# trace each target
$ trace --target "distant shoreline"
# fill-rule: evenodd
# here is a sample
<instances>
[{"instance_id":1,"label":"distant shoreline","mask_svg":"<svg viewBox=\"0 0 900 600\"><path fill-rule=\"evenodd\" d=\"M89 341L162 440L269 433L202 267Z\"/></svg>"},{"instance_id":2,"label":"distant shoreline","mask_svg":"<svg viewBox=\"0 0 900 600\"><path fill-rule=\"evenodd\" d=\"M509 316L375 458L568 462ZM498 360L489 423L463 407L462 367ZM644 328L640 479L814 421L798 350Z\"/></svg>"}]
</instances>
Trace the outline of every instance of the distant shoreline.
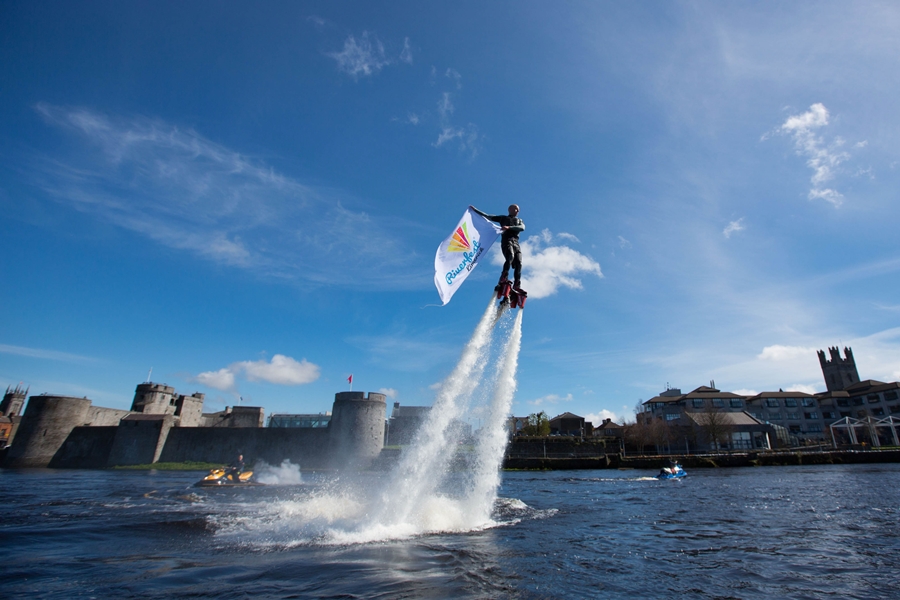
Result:
<instances>
[{"instance_id":1,"label":"distant shoreline","mask_svg":"<svg viewBox=\"0 0 900 600\"><path fill-rule=\"evenodd\" d=\"M676 454L655 456L622 457L618 454L608 454L604 456L584 457L556 457L552 458L536 457L508 457L504 462L504 469L517 470L633 469L658 469L667 465L670 460L678 462L686 469L740 467L848 464L899 463L900 459L900 449L884 450L787 451L783 452L760 452L680 455Z\"/></svg>"}]
</instances>

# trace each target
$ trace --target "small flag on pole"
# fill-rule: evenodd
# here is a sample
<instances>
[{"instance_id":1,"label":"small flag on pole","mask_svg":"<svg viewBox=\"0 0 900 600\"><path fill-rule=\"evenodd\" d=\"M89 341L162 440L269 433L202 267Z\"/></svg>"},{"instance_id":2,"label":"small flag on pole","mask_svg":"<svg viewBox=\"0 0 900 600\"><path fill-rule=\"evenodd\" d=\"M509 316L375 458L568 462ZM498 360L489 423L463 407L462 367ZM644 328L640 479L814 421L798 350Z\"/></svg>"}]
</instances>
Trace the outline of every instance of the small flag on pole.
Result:
<instances>
[{"instance_id":1,"label":"small flag on pole","mask_svg":"<svg viewBox=\"0 0 900 600\"><path fill-rule=\"evenodd\" d=\"M352 387L353 375L351 374L348 378L348 382L350 385L350 391L352 391Z\"/></svg>"}]
</instances>

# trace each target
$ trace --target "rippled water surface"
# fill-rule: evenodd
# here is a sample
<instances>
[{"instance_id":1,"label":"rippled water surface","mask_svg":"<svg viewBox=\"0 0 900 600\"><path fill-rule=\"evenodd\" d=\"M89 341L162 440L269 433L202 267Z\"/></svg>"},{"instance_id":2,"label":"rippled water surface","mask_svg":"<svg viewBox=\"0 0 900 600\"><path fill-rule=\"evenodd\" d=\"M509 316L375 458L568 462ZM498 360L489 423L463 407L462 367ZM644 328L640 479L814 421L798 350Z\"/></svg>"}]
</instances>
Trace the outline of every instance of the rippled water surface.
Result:
<instances>
[{"instance_id":1,"label":"rippled water surface","mask_svg":"<svg viewBox=\"0 0 900 600\"><path fill-rule=\"evenodd\" d=\"M452 485L446 492L447 502L436 501L421 511L422 529L434 533L413 535L378 529L367 513L367 496L379 487L377 474L350 482L303 474L301 483L232 489L202 489L191 486L203 473L99 471L0 471L4 509L0 532L0 596L76 598L140 597L297 598L683 598L897 598L900 580L900 464L694 470L682 481L656 481L642 471L505 472L491 527L456 533Z\"/></svg>"}]
</instances>

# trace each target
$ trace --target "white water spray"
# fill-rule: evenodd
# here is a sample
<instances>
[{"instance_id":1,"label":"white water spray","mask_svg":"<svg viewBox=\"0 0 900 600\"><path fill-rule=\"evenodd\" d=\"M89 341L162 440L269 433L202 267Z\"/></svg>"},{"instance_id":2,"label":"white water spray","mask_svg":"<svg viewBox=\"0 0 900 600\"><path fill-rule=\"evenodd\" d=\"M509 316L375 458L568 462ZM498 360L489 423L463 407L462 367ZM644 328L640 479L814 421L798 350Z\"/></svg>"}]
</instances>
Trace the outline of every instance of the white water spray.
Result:
<instances>
[{"instance_id":1,"label":"white water spray","mask_svg":"<svg viewBox=\"0 0 900 600\"><path fill-rule=\"evenodd\" d=\"M504 311L499 317L493 297L464 349L454 370L443 383L414 443L405 448L397 465L387 477L381 492L373 495L367 479L336 481L301 498L264 505L262 514L254 518L242 518L224 533L252 530L263 536L262 543L300 544L305 543L344 544L403 538L433 532L464 532L497 525L492 518L500 482L500 470L508 437L506 422L516 388L516 373L522 333L522 311ZM485 418L471 452L461 445L455 425L471 408L481 411ZM453 460L462 455L468 460Z\"/></svg>"}]
</instances>

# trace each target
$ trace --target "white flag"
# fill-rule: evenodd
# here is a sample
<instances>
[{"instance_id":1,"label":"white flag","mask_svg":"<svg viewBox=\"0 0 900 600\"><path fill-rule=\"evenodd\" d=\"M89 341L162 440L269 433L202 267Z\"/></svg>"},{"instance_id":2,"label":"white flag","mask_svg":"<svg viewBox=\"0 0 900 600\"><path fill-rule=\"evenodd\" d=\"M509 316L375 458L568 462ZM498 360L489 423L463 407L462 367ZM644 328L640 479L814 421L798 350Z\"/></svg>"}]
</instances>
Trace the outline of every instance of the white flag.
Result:
<instances>
[{"instance_id":1,"label":"white flag","mask_svg":"<svg viewBox=\"0 0 900 600\"><path fill-rule=\"evenodd\" d=\"M486 219L469 208L465 213L451 235L440 244L435 257L435 283L443 304L447 304L455 292L494 242L501 231L500 226Z\"/></svg>"}]
</instances>

